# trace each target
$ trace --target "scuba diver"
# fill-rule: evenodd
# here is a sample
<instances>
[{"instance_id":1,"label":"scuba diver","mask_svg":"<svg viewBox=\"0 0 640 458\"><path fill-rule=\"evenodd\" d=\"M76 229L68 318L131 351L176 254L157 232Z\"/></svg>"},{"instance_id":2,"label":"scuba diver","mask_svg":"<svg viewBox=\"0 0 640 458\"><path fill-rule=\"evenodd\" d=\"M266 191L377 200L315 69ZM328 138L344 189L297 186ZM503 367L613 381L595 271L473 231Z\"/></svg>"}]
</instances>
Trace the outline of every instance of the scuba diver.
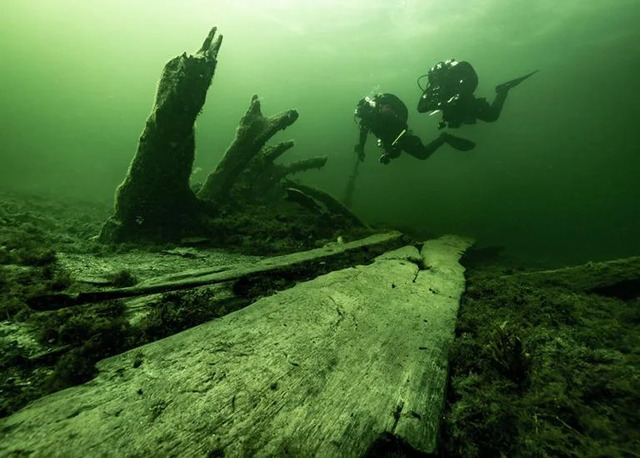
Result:
<instances>
[{"instance_id":1,"label":"scuba diver","mask_svg":"<svg viewBox=\"0 0 640 458\"><path fill-rule=\"evenodd\" d=\"M411 133L407 125L408 115L408 110L405 104L396 96L392 94L384 93L369 97L365 97L359 101L355 110L355 116L359 121L360 128L359 141L354 148L360 161L364 161L364 148L369 132L373 133L378 139L378 146L385 149L379 160L382 164L388 164L392 158L397 158L403 150L414 157L422 160L426 159L441 146L446 143L458 150L466 151L471 149L476 145L472 142L443 132L439 137L429 143L424 145L419 137Z\"/></svg>"},{"instance_id":2,"label":"scuba diver","mask_svg":"<svg viewBox=\"0 0 640 458\"><path fill-rule=\"evenodd\" d=\"M488 122L495 122L499 117L509 90L537 72L538 70L495 87L496 97L491 104L484 98L476 98L473 94L478 84L478 76L469 62L452 59L436 63L427 74L418 77L418 85L423 92L417 107L419 113L442 111L442 119L438 125L439 130L445 127L456 128L464 124L475 124L478 119ZM428 84L426 88L422 88L420 82L423 77L428 77Z\"/></svg>"}]
</instances>

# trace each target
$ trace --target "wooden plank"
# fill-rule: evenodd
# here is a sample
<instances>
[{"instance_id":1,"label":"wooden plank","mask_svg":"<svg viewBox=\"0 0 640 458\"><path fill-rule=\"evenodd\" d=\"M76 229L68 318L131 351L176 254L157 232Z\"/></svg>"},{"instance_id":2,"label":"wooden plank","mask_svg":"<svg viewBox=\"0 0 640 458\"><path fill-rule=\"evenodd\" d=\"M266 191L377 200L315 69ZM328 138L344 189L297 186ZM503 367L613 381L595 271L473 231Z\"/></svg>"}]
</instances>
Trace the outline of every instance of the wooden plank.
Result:
<instances>
[{"instance_id":1,"label":"wooden plank","mask_svg":"<svg viewBox=\"0 0 640 458\"><path fill-rule=\"evenodd\" d=\"M382 256L374 263L329 273L257 302L227 316L101 362L99 376L88 384L51 395L0 421L0 456L21 452L38 456L325 456L360 457L382 433L391 433L423 452L434 452L443 401L447 367L447 349L452 340L460 296L464 288L464 270L456 261L470 241L447 237L425 243L422 257L416 248L408 247ZM419 266L423 257L427 269Z\"/></svg>"},{"instance_id":2,"label":"wooden plank","mask_svg":"<svg viewBox=\"0 0 640 458\"><path fill-rule=\"evenodd\" d=\"M501 277L521 281L528 281L566 288L574 291L583 292L594 291L630 281L640 281L640 256L636 256L603 262L590 262L586 264L558 269L518 273Z\"/></svg>"},{"instance_id":3,"label":"wooden plank","mask_svg":"<svg viewBox=\"0 0 640 458\"><path fill-rule=\"evenodd\" d=\"M311 262L315 262L355 250L367 247L389 243L402 238L402 233L395 231L385 233L375 234L366 238L344 243L332 243L323 247L306 251L264 259L254 263L215 267L190 271L162 277L130 287L74 293L59 293L35 296L28 300L28 305L35 310L53 310L90 303L158 293L175 290L187 289L205 285L237 280L255 275L263 274Z\"/></svg>"}]
</instances>

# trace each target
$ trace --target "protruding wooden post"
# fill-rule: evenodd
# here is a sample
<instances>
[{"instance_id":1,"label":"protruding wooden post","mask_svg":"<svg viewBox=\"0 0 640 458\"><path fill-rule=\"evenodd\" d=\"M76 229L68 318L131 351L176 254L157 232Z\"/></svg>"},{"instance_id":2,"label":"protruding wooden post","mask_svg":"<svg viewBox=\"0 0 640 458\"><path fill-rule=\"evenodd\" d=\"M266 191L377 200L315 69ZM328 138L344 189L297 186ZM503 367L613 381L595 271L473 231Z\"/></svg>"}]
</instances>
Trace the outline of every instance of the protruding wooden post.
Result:
<instances>
[{"instance_id":1,"label":"protruding wooden post","mask_svg":"<svg viewBox=\"0 0 640 458\"><path fill-rule=\"evenodd\" d=\"M238 177L252 160L258 155L269 139L279 131L285 129L297 120L299 114L294 110L289 110L266 119L262 114L260 102L257 95L252 95L250 107L242 118L236 132L236 136L232 143L227 150L223 158L214 171L210 173L198 194L199 198L206 201L219 202L227 195Z\"/></svg>"},{"instance_id":2,"label":"protruding wooden post","mask_svg":"<svg viewBox=\"0 0 640 458\"><path fill-rule=\"evenodd\" d=\"M153 108L140 139L138 148L124 181L117 190L114 215L104 225L100 237L104 242L119 242L138 239L169 240L195 232L199 226L198 202L188 184L194 158L194 123L205 102L207 91L211 83L217 63L217 57L222 41L222 35L215 36L217 29L213 27L200 49L192 56L185 53L169 61L165 66L159 83Z\"/></svg>"}]
</instances>

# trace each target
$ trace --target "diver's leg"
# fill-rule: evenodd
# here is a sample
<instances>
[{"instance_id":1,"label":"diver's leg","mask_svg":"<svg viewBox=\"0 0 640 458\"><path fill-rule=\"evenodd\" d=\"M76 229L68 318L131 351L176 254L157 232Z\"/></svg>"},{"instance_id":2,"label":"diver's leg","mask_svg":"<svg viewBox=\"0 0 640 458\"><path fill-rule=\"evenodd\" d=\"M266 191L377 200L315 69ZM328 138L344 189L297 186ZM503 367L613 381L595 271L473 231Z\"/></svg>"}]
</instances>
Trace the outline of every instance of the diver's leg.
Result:
<instances>
[{"instance_id":1,"label":"diver's leg","mask_svg":"<svg viewBox=\"0 0 640 458\"><path fill-rule=\"evenodd\" d=\"M496 93L498 93L502 91L507 91L510 89L515 87L539 71L537 70L518 78L509 81L496 86Z\"/></svg>"},{"instance_id":2,"label":"diver's leg","mask_svg":"<svg viewBox=\"0 0 640 458\"><path fill-rule=\"evenodd\" d=\"M476 100L476 116L477 118L487 122L491 122L496 121L499 117L502 109L507 97L509 90L515 87L537 72L537 70L526 75L496 86L495 90L496 92L496 97L490 106L486 100L481 98Z\"/></svg>"},{"instance_id":3,"label":"diver's leg","mask_svg":"<svg viewBox=\"0 0 640 458\"><path fill-rule=\"evenodd\" d=\"M425 145L422 142L420 138L412 134L405 134L400 144L401 148L406 152L417 159L424 160L431 156L435 151L447 141L446 138L448 134L444 133L434 140Z\"/></svg>"},{"instance_id":4,"label":"diver's leg","mask_svg":"<svg viewBox=\"0 0 640 458\"><path fill-rule=\"evenodd\" d=\"M434 140L425 145L424 145L419 137L410 134L405 136L406 138L402 143L402 149L412 156L422 160L429 158L436 150L446 143L447 144L455 149L462 151L467 151L473 149L475 146L475 142L443 132Z\"/></svg>"},{"instance_id":5,"label":"diver's leg","mask_svg":"<svg viewBox=\"0 0 640 458\"><path fill-rule=\"evenodd\" d=\"M476 146L475 142L470 140L455 136L445 132L440 136L444 136L446 143L453 148L460 151L468 151L472 149Z\"/></svg>"}]
</instances>

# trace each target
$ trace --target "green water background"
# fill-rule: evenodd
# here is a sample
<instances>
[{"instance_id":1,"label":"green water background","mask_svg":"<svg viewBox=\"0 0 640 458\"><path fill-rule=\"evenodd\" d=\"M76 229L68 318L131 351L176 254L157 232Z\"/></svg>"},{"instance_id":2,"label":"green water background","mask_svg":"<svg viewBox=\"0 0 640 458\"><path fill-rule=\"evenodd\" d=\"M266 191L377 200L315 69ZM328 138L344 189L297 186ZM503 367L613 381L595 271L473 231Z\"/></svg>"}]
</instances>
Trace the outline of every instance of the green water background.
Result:
<instances>
[{"instance_id":1,"label":"green water background","mask_svg":"<svg viewBox=\"0 0 640 458\"><path fill-rule=\"evenodd\" d=\"M354 198L354 209L370 222L389 223L435 234L450 232L475 236L481 245L504 245L513 256L524 256L530 263L552 265L640 254L640 150L637 139L640 116L640 0L385 0L324 1L246 0L99 0L3 0L0 18L0 187L99 200L111 200L116 186L122 181L153 100L156 83L165 62L184 51L195 52L213 24L224 36L217 72L197 128L196 166L203 169L194 178L203 178L224 153L252 93L261 95L265 115L296 107L301 115L297 123L275 139L296 139L285 161L326 154L330 159L324 170L301 175L300 179L341 197L354 161L352 149L358 135L352 112L358 99L374 90L398 94L410 108L409 125L426 140L437 136L437 118L418 114L415 108L420 92L414 80L435 62L449 58L471 61L481 78L477 94L492 99L494 85L537 69L542 71L511 92L499 121L460 128L452 132L478 142L473 152L457 152L445 146L426 162L404 155L386 167L377 162L379 152L370 138Z\"/></svg>"}]
</instances>

